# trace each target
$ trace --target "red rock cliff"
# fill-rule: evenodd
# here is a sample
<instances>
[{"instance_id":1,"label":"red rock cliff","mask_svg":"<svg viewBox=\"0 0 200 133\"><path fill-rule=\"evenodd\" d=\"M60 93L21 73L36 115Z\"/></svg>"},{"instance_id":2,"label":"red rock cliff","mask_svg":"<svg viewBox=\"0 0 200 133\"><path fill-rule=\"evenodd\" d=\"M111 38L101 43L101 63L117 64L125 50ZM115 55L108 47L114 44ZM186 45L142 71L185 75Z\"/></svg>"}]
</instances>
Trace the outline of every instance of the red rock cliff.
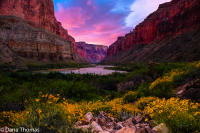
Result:
<instances>
[{"instance_id":1,"label":"red rock cliff","mask_svg":"<svg viewBox=\"0 0 200 133\"><path fill-rule=\"evenodd\" d=\"M86 60L91 63L98 63L102 61L106 56L107 55L107 51L108 47L107 46L99 45L92 44L88 44L84 42L76 42L77 52L78 54Z\"/></svg>"},{"instance_id":2,"label":"red rock cliff","mask_svg":"<svg viewBox=\"0 0 200 133\"><path fill-rule=\"evenodd\" d=\"M74 38L69 35L67 31L61 25L61 23L56 20L54 13L54 7L53 0L0 0L0 15L13 16L19 17L32 23L32 25L40 27L50 31L66 39L71 42L75 45L75 41Z\"/></svg>"},{"instance_id":3,"label":"red rock cliff","mask_svg":"<svg viewBox=\"0 0 200 133\"><path fill-rule=\"evenodd\" d=\"M108 56L115 56L117 53L129 50L129 49L134 47L135 45L142 44L149 44L156 41L160 41L166 39L170 37L175 37L187 31L197 30L200 26L200 1L198 0L173 0L170 2L166 3L159 6L158 10L151 14L141 23L137 26L135 28L131 33L125 35L125 37L119 37L117 41L110 46L108 50Z\"/></svg>"},{"instance_id":4,"label":"red rock cliff","mask_svg":"<svg viewBox=\"0 0 200 133\"><path fill-rule=\"evenodd\" d=\"M53 0L0 0L0 63L16 62L17 65L20 59L21 61L21 56L25 60L33 60L38 62L47 63L59 63L57 62L69 63L72 61L78 61L76 62L82 61L80 57L76 52L76 48L75 39L69 35L67 31L62 27L61 23L57 21L54 15L54 7Z\"/></svg>"}]
</instances>

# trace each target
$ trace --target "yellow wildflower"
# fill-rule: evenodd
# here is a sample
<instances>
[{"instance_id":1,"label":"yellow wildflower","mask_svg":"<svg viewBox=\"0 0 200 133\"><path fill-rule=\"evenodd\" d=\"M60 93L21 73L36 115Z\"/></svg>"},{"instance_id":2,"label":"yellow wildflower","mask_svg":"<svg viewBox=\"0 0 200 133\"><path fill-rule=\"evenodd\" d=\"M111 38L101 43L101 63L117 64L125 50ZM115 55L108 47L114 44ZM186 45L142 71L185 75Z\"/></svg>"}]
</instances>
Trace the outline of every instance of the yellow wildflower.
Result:
<instances>
[{"instance_id":1,"label":"yellow wildflower","mask_svg":"<svg viewBox=\"0 0 200 133\"><path fill-rule=\"evenodd\" d=\"M40 109L37 110L38 114L39 114L43 111Z\"/></svg>"},{"instance_id":2,"label":"yellow wildflower","mask_svg":"<svg viewBox=\"0 0 200 133\"><path fill-rule=\"evenodd\" d=\"M39 102L41 100L37 98L37 99L34 100L37 102Z\"/></svg>"}]
</instances>

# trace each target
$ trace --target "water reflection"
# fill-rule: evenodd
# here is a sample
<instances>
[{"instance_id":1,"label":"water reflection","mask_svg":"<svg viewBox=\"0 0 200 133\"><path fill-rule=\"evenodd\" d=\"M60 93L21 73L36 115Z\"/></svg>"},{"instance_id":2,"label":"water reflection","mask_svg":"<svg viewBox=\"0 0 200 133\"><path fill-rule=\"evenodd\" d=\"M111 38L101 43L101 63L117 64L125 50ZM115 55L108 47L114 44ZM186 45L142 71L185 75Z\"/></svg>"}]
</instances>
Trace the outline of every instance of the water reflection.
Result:
<instances>
[{"instance_id":1,"label":"water reflection","mask_svg":"<svg viewBox=\"0 0 200 133\"><path fill-rule=\"evenodd\" d=\"M51 70L49 71L54 71L59 72L65 74L75 73L76 74L91 74L102 75L106 75L111 74L115 72L123 73L127 73L125 71L121 71L113 70L105 69L105 67L114 67L112 66L98 65L99 66L91 67L76 69L68 69L70 68L62 69L57 69Z\"/></svg>"}]
</instances>

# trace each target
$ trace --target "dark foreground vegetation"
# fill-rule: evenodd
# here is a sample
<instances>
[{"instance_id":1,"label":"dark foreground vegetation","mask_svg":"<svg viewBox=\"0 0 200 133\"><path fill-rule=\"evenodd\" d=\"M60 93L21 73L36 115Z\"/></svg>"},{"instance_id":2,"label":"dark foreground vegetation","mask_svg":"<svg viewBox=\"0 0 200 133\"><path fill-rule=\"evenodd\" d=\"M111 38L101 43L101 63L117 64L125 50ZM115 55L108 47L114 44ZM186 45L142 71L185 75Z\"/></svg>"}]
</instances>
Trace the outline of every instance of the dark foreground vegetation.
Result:
<instances>
[{"instance_id":1,"label":"dark foreground vegetation","mask_svg":"<svg viewBox=\"0 0 200 133\"><path fill-rule=\"evenodd\" d=\"M75 63L71 62L73 63L63 64L65 63L55 64L42 64L38 63L26 64L28 65L24 64L22 66L18 66L15 64L9 63L5 63L0 65L0 72L3 72L8 71L6 72L15 71L28 71L28 72L32 71L43 70L54 69L69 68L79 68L88 67L92 65L86 63L82 63L78 64L79 63Z\"/></svg>"},{"instance_id":2,"label":"dark foreground vegetation","mask_svg":"<svg viewBox=\"0 0 200 133\"><path fill-rule=\"evenodd\" d=\"M126 119L139 113L142 113L148 116L149 120L153 120L156 124L165 123L174 133L195 132L200 131L200 108L198 90L196 95L191 92L183 97L177 98L177 88L191 81L196 80L200 83L198 80L200 77L200 62L194 62L192 63L153 63L149 64L135 63L124 65L119 65L111 69L113 69L129 71L123 74L117 73L110 75L103 76L86 74L87 75L71 74L50 73L46 74L27 72L1 72L0 75L0 127L4 126L17 127L21 126L28 127L38 127L45 132L82 132L73 128L74 123L79 120L82 120L87 112L91 112L97 115L102 111L119 120Z\"/></svg>"}]
</instances>

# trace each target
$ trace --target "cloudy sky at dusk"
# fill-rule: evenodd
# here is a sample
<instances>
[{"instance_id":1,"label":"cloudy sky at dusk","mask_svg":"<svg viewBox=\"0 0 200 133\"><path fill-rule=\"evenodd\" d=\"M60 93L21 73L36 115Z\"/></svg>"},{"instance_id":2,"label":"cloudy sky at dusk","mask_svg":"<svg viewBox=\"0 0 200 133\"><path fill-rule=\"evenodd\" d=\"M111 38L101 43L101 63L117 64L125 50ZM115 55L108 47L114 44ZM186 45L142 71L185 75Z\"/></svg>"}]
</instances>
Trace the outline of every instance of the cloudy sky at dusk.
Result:
<instances>
[{"instance_id":1,"label":"cloudy sky at dusk","mask_svg":"<svg viewBox=\"0 0 200 133\"><path fill-rule=\"evenodd\" d=\"M88 43L108 45L112 44L116 40L118 36L122 36L129 32L149 14L157 9L159 4L170 1L171 0L54 0L56 17L68 31L70 35L71 35L78 41L84 41Z\"/></svg>"}]
</instances>

